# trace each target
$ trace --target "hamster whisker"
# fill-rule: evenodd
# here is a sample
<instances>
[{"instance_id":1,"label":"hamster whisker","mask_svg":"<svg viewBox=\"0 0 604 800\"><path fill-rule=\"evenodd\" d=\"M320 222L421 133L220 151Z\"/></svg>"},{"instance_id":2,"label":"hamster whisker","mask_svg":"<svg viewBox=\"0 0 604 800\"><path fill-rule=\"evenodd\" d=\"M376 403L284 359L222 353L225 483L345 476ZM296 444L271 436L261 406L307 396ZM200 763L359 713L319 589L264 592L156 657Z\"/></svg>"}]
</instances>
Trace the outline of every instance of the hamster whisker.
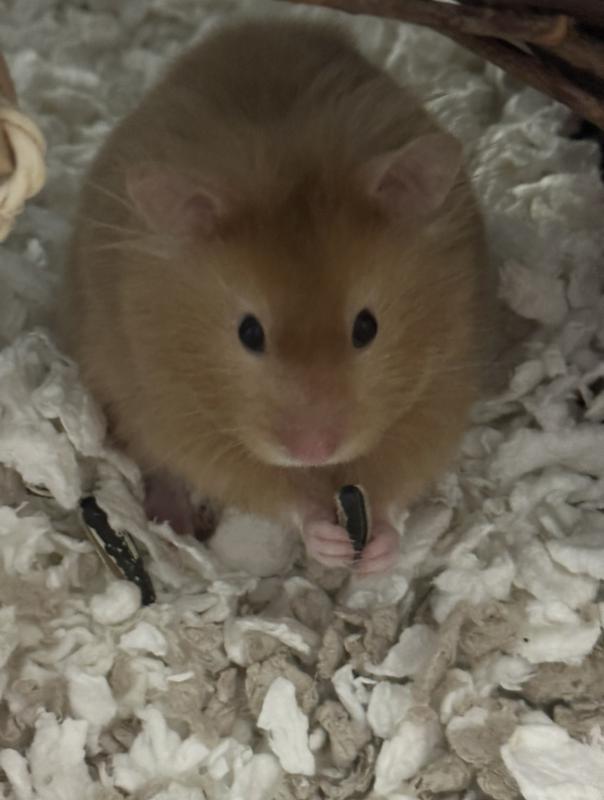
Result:
<instances>
[{"instance_id":1,"label":"hamster whisker","mask_svg":"<svg viewBox=\"0 0 604 800\"><path fill-rule=\"evenodd\" d=\"M88 180L85 185L115 202L120 206L134 215L137 213L132 202L125 196L123 196L94 181Z\"/></svg>"},{"instance_id":2,"label":"hamster whisker","mask_svg":"<svg viewBox=\"0 0 604 800\"><path fill-rule=\"evenodd\" d=\"M111 223L87 216L83 216L82 219L87 223L101 229L129 235L130 236L140 236L142 235L141 231L137 229Z\"/></svg>"}]
</instances>

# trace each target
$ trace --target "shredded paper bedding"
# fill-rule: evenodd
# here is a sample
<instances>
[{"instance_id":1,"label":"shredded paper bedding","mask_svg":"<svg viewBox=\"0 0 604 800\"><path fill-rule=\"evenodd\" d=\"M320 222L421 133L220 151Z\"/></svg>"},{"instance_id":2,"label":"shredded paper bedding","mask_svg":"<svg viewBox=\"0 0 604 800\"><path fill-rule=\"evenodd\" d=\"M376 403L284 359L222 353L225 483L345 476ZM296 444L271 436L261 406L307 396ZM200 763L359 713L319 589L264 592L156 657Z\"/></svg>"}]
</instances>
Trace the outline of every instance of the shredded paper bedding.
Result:
<instances>
[{"instance_id":1,"label":"shredded paper bedding","mask_svg":"<svg viewBox=\"0 0 604 800\"><path fill-rule=\"evenodd\" d=\"M38 123L48 143L46 188L30 202L0 253L0 795L6 800L298 800L362 798L472 800L602 800L604 793L604 652L601 646L604 566L604 300L602 288L604 196L596 144L572 139L569 112L431 32L360 17L346 19L366 52L416 89L446 126L463 139L485 216L502 298L515 313L534 324L504 390L477 407L457 461L426 500L400 520L402 552L397 571L385 577L358 579L305 562L300 545L266 522L228 511L210 548L145 520L139 471L106 441L104 419L47 330L79 181L98 144L168 62L225 14L325 14L261 0L87 0L0 0L0 38L24 112ZM83 532L77 503L91 491L115 530L126 530L141 547L158 599L143 607L138 587L109 573Z\"/></svg>"}]
</instances>

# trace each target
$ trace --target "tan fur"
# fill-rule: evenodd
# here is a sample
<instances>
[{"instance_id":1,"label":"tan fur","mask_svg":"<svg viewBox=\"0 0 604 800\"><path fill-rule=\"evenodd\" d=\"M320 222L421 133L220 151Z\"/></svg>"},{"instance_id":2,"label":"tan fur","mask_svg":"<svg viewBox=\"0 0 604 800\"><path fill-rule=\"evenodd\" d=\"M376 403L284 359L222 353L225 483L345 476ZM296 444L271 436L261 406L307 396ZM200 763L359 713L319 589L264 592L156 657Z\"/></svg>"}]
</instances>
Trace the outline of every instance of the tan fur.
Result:
<instances>
[{"instance_id":1,"label":"tan fur","mask_svg":"<svg viewBox=\"0 0 604 800\"><path fill-rule=\"evenodd\" d=\"M426 223L409 214L394 224L367 198L357 176L364 162L438 128L412 95L367 62L338 30L303 22L280 22L244 24L214 35L183 58L110 137L92 167L83 190L68 270L64 327L69 348L80 363L84 379L107 411L116 437L146 468L163 464L217 500L269 514L297 510L309 501L330 504L334 488L350 480L364 484L373 505L410 501L449 463L465 425L469 406L478 397L489 322L489 285L481 222L467 179L461 176L440 214ZM174 239L146 230L130 206L124 184L125 166L148 161L164 163L221 182L233 200L232 214L212 240ZM253 454L271 434L276 419L314 408L342 422L355 456L340 466L309 469L274 467ZM267 331L267 353L259 358L245 351L236 337L239 318L248 311L257 315ZM350 340L354 316L367 305L379 321L378 337L367 350L355 351Z\"/></svg>"}]
</instances>

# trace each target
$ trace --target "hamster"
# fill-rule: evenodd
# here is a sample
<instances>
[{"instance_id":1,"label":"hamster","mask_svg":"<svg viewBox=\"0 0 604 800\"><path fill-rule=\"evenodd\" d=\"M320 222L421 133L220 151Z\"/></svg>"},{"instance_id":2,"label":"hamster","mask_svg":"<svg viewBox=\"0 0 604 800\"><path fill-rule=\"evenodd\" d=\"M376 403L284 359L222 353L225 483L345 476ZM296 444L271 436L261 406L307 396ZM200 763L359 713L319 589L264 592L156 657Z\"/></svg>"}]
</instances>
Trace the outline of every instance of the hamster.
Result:
<instances>
[{"instance_id":1,"label":"hamster","mask_svg":"<svg viewBox=\"0 0 604 800\"><path fill-rule=\"evenodd\" d=\"M299 526L309 554L327 567L353 563L354 553L347 533L336 524L333 494L344 484L362 484L371 505L372 535L356 568L363 573L383 572L396 560L401 541L391 522L393 511L413 502L453 459L471 407L480 394L491 294L481 215L464 169L461 143L441 129L412 94L362 56L349 36L337 27L307 20L244 21L213 32L177 61L107 139L84 181L67 268L63 329L67 349L80 363L82 377L107 414L114 439L136 459L149 479L148 511L187 533L193 524L185 493L196 489L216 502Z\"/></svg>"}]
</instances>

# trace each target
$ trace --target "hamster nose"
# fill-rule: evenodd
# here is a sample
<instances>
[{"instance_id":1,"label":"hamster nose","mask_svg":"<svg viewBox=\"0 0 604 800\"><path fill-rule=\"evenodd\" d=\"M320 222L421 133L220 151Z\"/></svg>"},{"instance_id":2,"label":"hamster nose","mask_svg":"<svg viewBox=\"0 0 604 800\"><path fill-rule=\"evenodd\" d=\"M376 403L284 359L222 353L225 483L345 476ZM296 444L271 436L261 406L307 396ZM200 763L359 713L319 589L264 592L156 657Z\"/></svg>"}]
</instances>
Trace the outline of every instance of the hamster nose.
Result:
<instances>
[{"instance_id":1,"label":"hamster nose","mask_svg":"<svg viewBox=\"0 0 604 800\"><path fill-rule=\"evenodd\" d=\"M335 431L315 430L297 430L289 430L282 438L283 443L290 457L305 465L314 465L318 466L327 462L334 454L339 443L339 436Z\"/></svg>"}]
</instances>

